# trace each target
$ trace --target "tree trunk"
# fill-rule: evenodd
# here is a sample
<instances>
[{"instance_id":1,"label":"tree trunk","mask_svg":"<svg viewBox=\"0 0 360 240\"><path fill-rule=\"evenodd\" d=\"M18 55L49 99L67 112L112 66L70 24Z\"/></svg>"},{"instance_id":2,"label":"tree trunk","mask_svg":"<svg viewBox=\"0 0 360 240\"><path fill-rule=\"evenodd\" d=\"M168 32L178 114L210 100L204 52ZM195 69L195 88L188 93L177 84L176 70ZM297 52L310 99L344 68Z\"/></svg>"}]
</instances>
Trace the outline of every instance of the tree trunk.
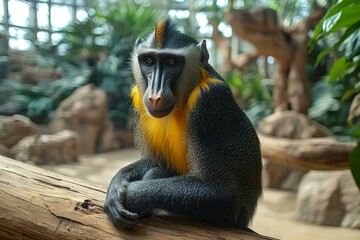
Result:
<instances>
[{"instance_id":1,"label":"tree trunk","mask_svg":"<svg viewBox=\"0 0 360 240\"><path fill-rule=\"evenodd\" d=\"M274 95L273 99L276 111L293 110L302 113L306 113L310 103L310 87L305 72L305 67L307 55L307 51L308 31L316 25L325 14L325 10L315 4L314 10L308 17L297 23L286 28L277 22L277 15L274 10L265 8L256 8L248 10L238 9L230 9L225 15L226 19L237 36L252 43L255 47L258 54L265 56L273 56L276 60L278 65ZM217 35L214 39L216 43L226 41ZM218 29L213 32L219 36Z\"/></svg>"},{"instance_id":2,"label":"tree trunk","mask_svg":"<svg viewBox=\"0 0 360 240\"><path fill-rule=\"evenodd\" d=\"M284 138L270 137L262 134L258 134L262 148L262 156L271 161L290 166L294 166L308 170L341 170L349 168L349 157L350 153L355 146L355 143L346 143L338 142L332 138L313 138L301 140L297 140Z\"/></svg>"},{"instance_id":3,"label":"tree trunk","mask_svg":"<svg viewBox=\"0 0 360 240\"><path fill-rule=\"evenodd\" d=\"M103 211L103 204L106 192L104 187L98 187L80 180L75 179L58 174L30 165L4 157L0 155L0 239L60 239L64 240L71 239L173 239L259 239L272 239L258 234L228 228L211 226L193 222L183 219L171 217L155 217L151 219L144 220L132 230L119 230L112 225Z\"/></svg>"}]
</instances>

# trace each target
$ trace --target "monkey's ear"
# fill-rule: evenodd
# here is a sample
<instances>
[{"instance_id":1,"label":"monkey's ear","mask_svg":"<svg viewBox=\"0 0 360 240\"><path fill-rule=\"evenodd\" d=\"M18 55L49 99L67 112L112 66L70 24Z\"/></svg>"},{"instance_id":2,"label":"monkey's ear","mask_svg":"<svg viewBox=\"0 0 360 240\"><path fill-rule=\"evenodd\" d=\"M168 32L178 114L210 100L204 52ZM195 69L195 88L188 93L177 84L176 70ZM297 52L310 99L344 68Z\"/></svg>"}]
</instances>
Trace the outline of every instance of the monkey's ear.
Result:
<instances>
[{"instance_id":1,"label":"monkey's ear","mask_svg":"<svg viewBox=\"0 0 360 240\"><path fill-rule=\"evenodd\" d=\"M209 59L209 55L206 44L206 40L204 39L196 46L200 48L200 63L202 67L205 67L207 64Z\"/></svg>"},{"instance_id":2,"label":"monkey's ear","mask_svg":"<svg viewBox=\"0 0 360 240\"><path fill-rule=\"evenodd\" d=\"M137 38L136 42L135 40L135 46L137 47L144 41L140 38Z\"/></svg>"}]
</instances>

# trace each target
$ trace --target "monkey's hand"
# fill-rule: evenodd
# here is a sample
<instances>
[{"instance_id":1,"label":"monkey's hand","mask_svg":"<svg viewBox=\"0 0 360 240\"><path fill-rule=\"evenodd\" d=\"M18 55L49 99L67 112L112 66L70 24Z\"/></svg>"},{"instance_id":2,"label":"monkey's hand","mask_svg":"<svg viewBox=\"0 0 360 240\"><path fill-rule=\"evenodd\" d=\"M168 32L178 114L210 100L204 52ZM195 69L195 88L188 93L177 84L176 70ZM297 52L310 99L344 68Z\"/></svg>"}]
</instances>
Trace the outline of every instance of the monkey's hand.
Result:
<instances>
[{"instance_id":1,"label":"monkey's hand","mask_svg":"<svg viewBox=\"0 0 360 240\"><path fill-rule=\"evenodd\" d=\"M104 206L105 210L109 217L112 222L117 226L124 228L131 228L137 224L139 220L139 214L131 212L126 209L123 204L126 198L127 188L129 183L127 181L123 181L119 184L115 184L111 183L109 187L107 195Z\"/></svg>"}]
</instances>

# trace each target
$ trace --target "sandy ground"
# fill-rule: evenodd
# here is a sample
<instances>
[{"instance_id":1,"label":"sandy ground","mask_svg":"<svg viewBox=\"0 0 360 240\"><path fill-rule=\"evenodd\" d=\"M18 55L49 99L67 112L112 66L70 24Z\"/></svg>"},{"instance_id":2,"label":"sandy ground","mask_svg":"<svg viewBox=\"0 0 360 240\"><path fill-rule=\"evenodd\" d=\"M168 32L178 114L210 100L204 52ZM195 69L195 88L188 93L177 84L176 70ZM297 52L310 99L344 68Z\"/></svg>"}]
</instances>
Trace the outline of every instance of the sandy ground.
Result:
<instances>
[{"instance_id":1,"label":"sandy ground","mask_svg":"<svg viewBox=\"0 0 360 240\"><path fill-rule=\"evenodd\" d=\"M270 189L264 189L264 194L259 204L258 209L250 228L261 234L281 239L296 240L356 240L360 239L360 230L335 227L313 225L298 221L294 217L295 202L296 198L295 194L291 192L282 191ZM140 158L140 153L136 150L130 148L125 150L117 151L89 156L81 156L79 163L53 166L43 166L44 168L69 176L82 179L103 186L106 188L112 177L120 168Z\"/></svg>"}]
</instances>

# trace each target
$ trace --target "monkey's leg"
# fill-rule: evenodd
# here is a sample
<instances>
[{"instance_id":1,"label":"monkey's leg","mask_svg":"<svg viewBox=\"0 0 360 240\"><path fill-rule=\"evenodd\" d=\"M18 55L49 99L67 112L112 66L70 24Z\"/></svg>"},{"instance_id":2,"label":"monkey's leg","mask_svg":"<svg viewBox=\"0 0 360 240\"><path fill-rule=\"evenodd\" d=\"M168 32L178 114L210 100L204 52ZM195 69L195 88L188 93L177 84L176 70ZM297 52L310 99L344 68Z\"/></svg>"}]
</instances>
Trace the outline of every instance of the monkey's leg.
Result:
<instances>
[{"instance_id":1,"label":"monkey's leg","mask_svg":"<svg viewBox=\"0 0 360 240\"><path fill-rule=\"evenodd\" d=\"M127 189L126 198L123 204L126 209L132 212L138 213L140 217L149 212L155 209L162 209L174 213L187 216L212 223L219 224L235 221L235 219L229 219L229 216L236 216L234 204L229 192L219 184L212 183L194 176L177 176L175 177L133 182L129 184Z\"/></svg>"}]
</instances>

